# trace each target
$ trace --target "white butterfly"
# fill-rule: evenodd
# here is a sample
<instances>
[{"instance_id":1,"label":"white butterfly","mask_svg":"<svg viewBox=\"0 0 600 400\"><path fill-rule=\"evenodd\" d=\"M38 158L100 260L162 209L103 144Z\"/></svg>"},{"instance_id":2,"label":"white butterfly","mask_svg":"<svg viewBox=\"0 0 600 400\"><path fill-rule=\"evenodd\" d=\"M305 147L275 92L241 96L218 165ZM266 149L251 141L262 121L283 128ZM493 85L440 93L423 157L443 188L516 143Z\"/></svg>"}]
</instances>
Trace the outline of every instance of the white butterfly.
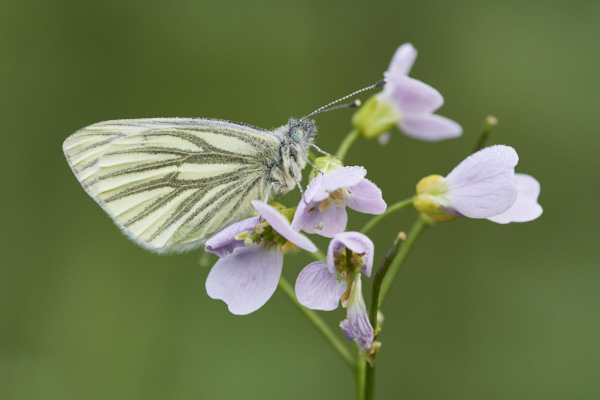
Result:
<instances>
[{"instance_id":1,"label":"white butterfly","mask_svg":"<svg viewBox=\"0 0 600 400\"><path fill-rule=\"evenodd\" d=\"M307 162L309 147L322 151L313 144L317 131L314 121L308 118L321 112L361 104L357 101L346 106L328 107L353 95L385 84L385 80L339 99L298 120L291 118L287 124L271 131L240 123L214 119L176 118L131 119L100 122L81 129L67 138L63 144L64 153L71 168L87 193L108 213L127 236L144 248L159 253L184 251L198 247L214 234L244 217L252 209L251 200L265 200L272 194L284 194L300 183L301 173Z\"/></svg>"},{"instance_id":2,"label":"white butterfly","mask_svg":"<svg viewBox=\"0 0 600 400\"><path fill-rule=\"evenodd\" d=\"M144 248L158 253L189 250L200 246L213 234L244 217L251 209L251 200L264 200L269 192L284 193L294 188L306 163L308 151L315 138L317 129L313 121L306 118L300 120L290 119L288 124L271 131L239 123L213 119L157 118L107 121L94 124L80 130L68 137L63 144L64 153L75 175L89 195L108 213L127 236Z\"/></svg>"}]
</instances>

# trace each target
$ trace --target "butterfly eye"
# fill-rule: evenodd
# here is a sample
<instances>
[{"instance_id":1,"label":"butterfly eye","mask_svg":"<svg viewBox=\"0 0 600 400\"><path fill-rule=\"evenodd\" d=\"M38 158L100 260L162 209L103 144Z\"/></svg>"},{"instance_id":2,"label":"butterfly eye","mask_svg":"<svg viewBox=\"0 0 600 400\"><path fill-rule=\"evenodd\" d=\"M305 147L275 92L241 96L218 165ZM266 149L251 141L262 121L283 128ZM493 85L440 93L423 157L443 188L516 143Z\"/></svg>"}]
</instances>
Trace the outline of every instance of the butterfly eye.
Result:
<instances>
[{"instance_id":1,"label":"butterfly eye","mask_svg":"<svg viewBox=\"0 0 600 400\"><path fill-rule=\"evenodd\" d=\"M297 143L301 142L305 135L305 130L299 127L295 127L293 128L292 128L289 134L293 142Z\"/></svg>"}]
</instances>

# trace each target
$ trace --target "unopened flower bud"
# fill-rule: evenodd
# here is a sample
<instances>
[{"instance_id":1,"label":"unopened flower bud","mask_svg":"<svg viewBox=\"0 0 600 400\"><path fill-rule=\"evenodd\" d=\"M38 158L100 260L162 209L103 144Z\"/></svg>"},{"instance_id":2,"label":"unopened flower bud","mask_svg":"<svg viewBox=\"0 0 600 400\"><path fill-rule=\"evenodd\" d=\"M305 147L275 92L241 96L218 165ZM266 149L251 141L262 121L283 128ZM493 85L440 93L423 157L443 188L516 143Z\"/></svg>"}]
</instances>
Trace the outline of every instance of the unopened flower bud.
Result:
<instances>
[{"instance_id":1,"label":"unopened flower bud","mask_svg":"<svg viewBox=\"0 0 600 400\"><path fill-rule=\"evenodd\" d=\"M337 158L329 156L325 156L321 157L317 157L313 163L318 170L312 169L310 173L308 178L310 182L319 172L319 171L325 174L334 170L339 169L344 167L342 161Z\"/></svg>"}]
</instances>

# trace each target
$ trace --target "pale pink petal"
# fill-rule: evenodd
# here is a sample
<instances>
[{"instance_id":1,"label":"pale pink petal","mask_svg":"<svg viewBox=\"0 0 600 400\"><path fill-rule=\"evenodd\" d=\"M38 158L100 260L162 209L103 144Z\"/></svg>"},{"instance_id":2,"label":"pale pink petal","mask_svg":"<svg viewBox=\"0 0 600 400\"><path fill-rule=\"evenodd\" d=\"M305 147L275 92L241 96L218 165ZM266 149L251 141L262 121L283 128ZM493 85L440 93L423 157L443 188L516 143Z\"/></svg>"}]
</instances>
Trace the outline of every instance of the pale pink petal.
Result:
<instances>
[{"instance_id":1,"label":"pale pink petal","mask_svg":"<svg viewBox=\"0 0 600 400\"><path fill-rule=\"evenodd\" d=\"M405 118L408 116L424 114L430 114L442 106L444 101L442 95L434 88L418 80L407 77L403 77L393 82L386 85L382 94L386 99L392 103L401 114L401 118Z\"/></svg>"},{"instance_id":2,"label":"pale pink petal","mask_svg":"<svg viewBox=\"0 0 600 400\"><path fill-rule=\"evenodd\" d=\"M515 174L517 185L517 198L514 204L504 213L486 218L489 220L497 223L504 224L512 222L527 222L537 219L542 213L544 209L537 203L540 192L540 185L538 181L530 175L517 173Z\"/></svg>"},{"instance_id":3,"label":"pale pink petal","mask_svg":"<svg viewBox=\"0 0 600 400\"><path fill-rule=\"evenodd\" d=\"M518 162L518 155L512 147L501 145L495 145L481 150L471 155L461 162L443 181L447 186L448 190L444 198L440 202L442 206L452 208L462 215L472 218L485 218L503 213L516 201L517 192L514 169Z\"/></svg>"},{"instance_id":4,"label":"pale pink petal","mask_svg":"<svg viewBox=\"0 0 600 400\"><path fill-rule=\"evenodd\" d=\"M425 114L423 115L407 115L402 119L398 125L399 129L403 131L406 135L417 139L429 141L437 141L457 137L462 134L462 127L455 122L447 118L438 115L430 114Z\"/></svg>"},{"instance_id":5,"label":"pale pink petal","mask_svg":"<svg viewBox=\"0 0 600 400\"><path fill-rule=\"evenodd\" d=\"M307 222L311 213L311 209L318 207L319 203L315 202L311 202L307 203L302 197L297 206L291 225L292 229L296 231L304 230L304 227L308 226Z\"/></svg>"},{"instance_id":6,"label":"pale pink petal","mask_svg":"<svg viewBox=\"0 0 600 400\"><path fill-rule=\"evenodd\" d=\"M408 75L415 61L417 54L417 52L413 45L409 43L405 43L397 49L387 70L384 74L385 78L389 81L393 81L398 76Z\"/></svg>"},{"instance_id":7,"label":"pale pink petal","mask_svg":"<svg viewBox=\"0 0 600 400\"><path fill-rule=\"evenodd\" d=\"M310 181L305 191L304 190L303 200L308 203L314 202L320 202L329 195L323 190L321 190L321 184L323 180L324 174L319 173ZM316 197L319 200L312 200Z\"/></svg>"},{"instance_id":8,"label":"pale pink petal","mask_svg":"<svg viewBox=\"0 0 600 400\"><path fill-rule=\"evenodd\" d=\"M354 340L362 350L367 350L371 348L374 337L374 333L373 328L369 320L365 304L362 296L361 277L359 273L357 278L353 284L348 302L347 311L347 318L341 322L340 326L346 336L350 341Z\"/></svg>"},{"instance_id":9,"label":"pale pink petal","mask_svg":"<svg viewBox=\"0 0 600 400\"><path fill-rule=\"evenodd\" d=\"M224 229L208 240L205 245L205 250L214 254L222 258L233 252L235 248L244 246L244 240L235 240L236 235L244 231L250 231L254 229L258 223L260 218L259 216L245 219Z\"/></svg>"},{"instance_id":10,"label":"pale pink petal","mask_svg":"<svg viewBox=\"0 0 600 400\"><path fill-rule=\"evenodd\" d=\"M227 257L219 259L210 272L206 281L206 291L211 298L223 300L228 306L230 312L237 315L245 315L257 310L264 305L276 290L281 274L283 262L283 255L280 246L264 246L256 244L250 247L238 247Z\"/></svg>"},{"instance_id":11,"label":"pale pink petal","mask_svg":"<svg viewBox=\"0 0 600 400\"><path fill-rule=\"evenodd\" d=\"M313 252L317 250L316 246L305 236L294 230L292 228L288 220L273 207L266 203L254 199L251 203L256 210L266 219L274 230L286 239L299 247L308 251Z\"/></svg>"},{"instance_id":12,"label":"pale pink petal","mask_svg":"<svg viewBox=\"0 0 600 400\"><path fill-rule=\"evenodd\" d=\"M349 188L350 194L345 198L347 206L354 210L359 212L377 215L385 212L387 205L383 199L381 190L373 183L366 179L362 179L359 183Z\"/></svg>"},{"instance_id":13,"label":"pale pink petal","mask_svg":"<svg viewBox=\"0 0 600 400\"><path fill-rule=\"evenodd\" d=\"M352 186L356 184L365 177L367 172L365 168L360 166L349 166L334 170L325 174L321 174L313 179L306 190L304 198L309 202L320 202L330 196L329 193L341 188L344 188Z\"/></svg>"},{"instance_id":14,"label":"pale pink petal","mask_svg":"<svg viewBox=\"0 0 600 400\"><path fill-rule=\"evenodd\" d=\"M310 264L303 269L296 280L295 289L296 296L299 302L306 307L311 309L329 311L336 309L343 294L346 290L346 282L342 279L338 280L336 273L330 273L325 262L318 261Z\"/></svg>"},{"instance_id":15,"label":"pale pink petal","mask_svg":"<svg viewBox=\"0 0 600 400\"><path fill-rule=\"evenodd\" d=\"M336 234L345 230L348 219L347 212L344 204L336 205L332 203L322 212L318 209L318 205L311 207L312 211L304 209L304 216L298 218L298 223L292 226L299 227L306 233L317 234L326 237L332 237ZM301 221L303 225L299 225ZM298 214L298 208L296 212Z\"/></svg>"}]
</instances>

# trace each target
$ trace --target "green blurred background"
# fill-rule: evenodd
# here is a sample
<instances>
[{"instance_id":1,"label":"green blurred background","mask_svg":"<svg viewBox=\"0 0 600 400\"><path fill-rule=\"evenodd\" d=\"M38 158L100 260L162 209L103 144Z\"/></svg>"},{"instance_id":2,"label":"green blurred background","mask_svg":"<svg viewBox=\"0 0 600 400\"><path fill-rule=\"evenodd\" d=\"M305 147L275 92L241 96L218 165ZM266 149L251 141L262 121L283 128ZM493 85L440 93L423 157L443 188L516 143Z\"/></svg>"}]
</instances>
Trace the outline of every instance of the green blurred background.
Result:
<instances>
[{"instance_id":1,"label":"green blurred background","mask_svg":"<svg viewBox=\"0 0 600 400\"><path fill-rule=\"evenodd\" d=\"M261 310L245 317L231 316L222 302L209 299L203 287L209 268L201 266L202 250L182 255L159 256L146 252L125 238L76 181L62 154L61 141L81 127L107 119L146 117L216 117L272 128L381 78L397 45L411 41L420 53L411 75L439 89L448 103L438 112L461 123L466 133L460 139L437 143L418 142L395 132L388 146L362 141L349 153L348 164L364 164L390 204L411 195L416 182L425 174L449 172L469 151L485 116L492 113L501 121L490 142L513 145L522 157L517 170L533 175L542 183L543 216L535 222L502 226L487 221L459 220L429 229L412 253L383 309L386 318L377 370L377 393L380 399L595 399L600 398L598 208L600 174L598 128L600 5L594 1L276 1L20 1L3 0L0 6L0 113L2 117L0 318L0 398L9 399L353 399L352 373L279 291ZM349 110L319 116L319 146L332 152L349 129ZM378 249L377 265L398 231L408 229L417 214L410 209L384 224L373 236ZM287 258L283 274L292 282L309 257L302 255ZM342 309L323 315L334 328L345 317ZM368 217L351 213L349 229L361 227ZM300 198L293 192L283 200L291 206Z\"/></svg>"}]
</instances>

